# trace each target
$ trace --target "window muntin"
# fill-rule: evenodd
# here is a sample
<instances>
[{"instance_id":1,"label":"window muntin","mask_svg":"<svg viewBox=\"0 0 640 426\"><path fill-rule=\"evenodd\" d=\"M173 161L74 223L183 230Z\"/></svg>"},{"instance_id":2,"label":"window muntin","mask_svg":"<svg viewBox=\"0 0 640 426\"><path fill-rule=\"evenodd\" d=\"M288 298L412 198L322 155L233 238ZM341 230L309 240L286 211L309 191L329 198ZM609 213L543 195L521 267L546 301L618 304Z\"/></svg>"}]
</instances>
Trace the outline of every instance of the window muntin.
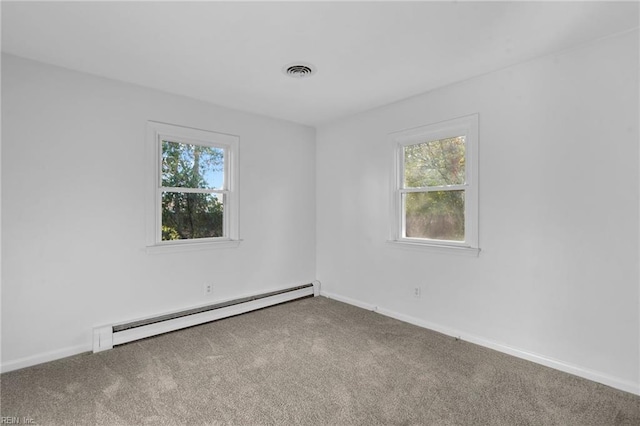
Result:
<instances>
[{"instance_id":1,"label":"window muntin","mask_svg":"<svg viewBox=\"0 0 640 426\"><path fill-rule=\"evenodd\" d=\"M477 115L474 115L392 134L391 139L394 152L394 161L392 187L392 212L391 241L438 246L451 246L459 248L478 248L477 224Z\"/></svg>"},{"instance_id":2,"label":"window muntin","mask_svg":"<svg viewBox=\"0 0 640 426\"><path fill-rule=\"evenodd\" d=\"M238 224L237 163L238 137L213 132L154 122L149 122L148 127L149 146L153 163L152 167L153 185L149 203L149 218L147 246L173 246L180 244L198 243L199 248L202 244L238 241Z\"/></svg>"}]
</instances>

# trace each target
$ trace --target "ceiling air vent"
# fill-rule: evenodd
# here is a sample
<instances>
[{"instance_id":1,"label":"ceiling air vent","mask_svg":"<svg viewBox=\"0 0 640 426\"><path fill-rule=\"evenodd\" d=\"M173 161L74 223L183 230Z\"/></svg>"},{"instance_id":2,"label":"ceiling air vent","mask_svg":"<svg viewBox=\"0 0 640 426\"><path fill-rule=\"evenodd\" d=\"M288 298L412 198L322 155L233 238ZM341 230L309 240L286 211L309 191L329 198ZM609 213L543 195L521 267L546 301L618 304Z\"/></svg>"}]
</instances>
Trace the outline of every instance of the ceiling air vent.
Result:
<instances>
[{"instance_id":1,"label":"ceiling air vent","mask_svg":"<svg viewBox=\"0 0 640 426\"><path fill-rule=\"evenodd\" d=\"M313 65L306 63L296 62L283 67L283 72L287 75L293 78L304 78L309 77L316 73L316 69Z\"/></svg>"}]
</instances>

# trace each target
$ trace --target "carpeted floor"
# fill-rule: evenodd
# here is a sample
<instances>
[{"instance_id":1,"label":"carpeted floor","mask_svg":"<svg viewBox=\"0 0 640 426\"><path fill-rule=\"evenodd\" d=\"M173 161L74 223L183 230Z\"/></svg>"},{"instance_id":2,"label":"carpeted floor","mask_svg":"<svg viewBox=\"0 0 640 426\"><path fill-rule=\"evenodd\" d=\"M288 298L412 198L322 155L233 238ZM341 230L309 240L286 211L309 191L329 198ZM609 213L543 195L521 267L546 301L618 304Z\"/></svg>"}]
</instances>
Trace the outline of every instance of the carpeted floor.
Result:
<instances>
[{"instance_id":1,"label":"carpeted floor","mask_svg":"<svg viewBox=\"0 0 640 426\"><path fill-rule=\"evenodd\" d=\"M1 416L31 417L37 424L70 425L137 425L220 424L395 425L640 425L640 397L633 395L370 312L318 296L125 345L99 354L85 354L1 375Z\"/></svg>"}]
</instances>

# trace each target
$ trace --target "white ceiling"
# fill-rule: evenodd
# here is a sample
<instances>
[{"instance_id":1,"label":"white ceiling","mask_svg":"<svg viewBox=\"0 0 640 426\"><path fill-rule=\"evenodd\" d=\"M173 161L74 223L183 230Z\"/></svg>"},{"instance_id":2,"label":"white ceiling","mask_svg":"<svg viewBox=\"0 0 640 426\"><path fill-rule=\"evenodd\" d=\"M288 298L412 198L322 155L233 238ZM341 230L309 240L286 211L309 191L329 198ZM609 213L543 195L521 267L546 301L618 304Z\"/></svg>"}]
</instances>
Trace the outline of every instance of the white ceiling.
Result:
<instances>
[{"instance_id":1,"label":"white ceiling","mask_svg":"<svg viewBox=\"0 0 640 426\"><path fill-rule=\"evenodd\" d=\"M639 3L583 2L550 3L482 2L399 2L311 3L307 2L261 3L222 2L172 3L159 2L121 3L76 2L68 3L15 3L2 1L2 51L68 68L188 96L220 105L311 125L315 125L392 102L458 81L567 48L608 35L638 27ZM307 79L293 79L282 74L282 66L294 61L310 62L318 68L317 75Z\"/></svg>"}]
</instances>

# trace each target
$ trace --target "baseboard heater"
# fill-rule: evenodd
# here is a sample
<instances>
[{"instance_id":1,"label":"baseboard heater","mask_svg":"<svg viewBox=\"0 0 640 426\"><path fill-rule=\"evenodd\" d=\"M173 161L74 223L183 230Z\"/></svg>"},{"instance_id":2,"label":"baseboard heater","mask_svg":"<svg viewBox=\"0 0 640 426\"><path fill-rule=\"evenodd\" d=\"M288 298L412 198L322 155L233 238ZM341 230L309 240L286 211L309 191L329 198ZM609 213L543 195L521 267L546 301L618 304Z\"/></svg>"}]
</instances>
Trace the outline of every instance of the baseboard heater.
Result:
<instances>
[{"instance_id":1,"label":"baseboard heater","mask_svg":"<svg viewBox=\"0 0 640 426\"><path fill-rule=\"evenodd\" d=\"M236 299L214 304L127 322L103 326L94 328L93 343L93 353L110 349L118 345L153 336L225 318L290 301L311 296L318 296L320 292L320 281L316 281L312 283L294 287Z\"/></svg>"}]
</instances>

